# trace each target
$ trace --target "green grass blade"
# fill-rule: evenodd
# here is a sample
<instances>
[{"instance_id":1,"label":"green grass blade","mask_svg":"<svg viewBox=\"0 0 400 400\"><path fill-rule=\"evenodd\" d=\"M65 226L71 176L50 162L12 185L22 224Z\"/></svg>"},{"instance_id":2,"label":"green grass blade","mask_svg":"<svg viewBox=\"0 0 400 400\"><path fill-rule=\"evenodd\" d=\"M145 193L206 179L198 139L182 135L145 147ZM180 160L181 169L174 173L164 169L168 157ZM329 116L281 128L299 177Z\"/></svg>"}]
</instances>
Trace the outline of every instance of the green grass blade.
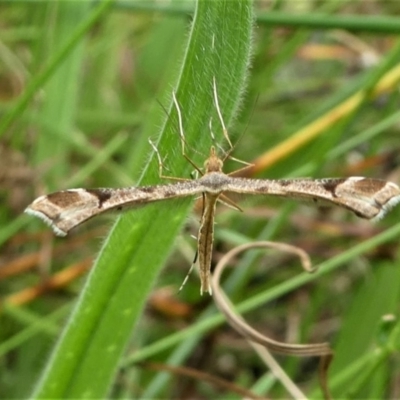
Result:
<instances>
[{"instance_id":1,"label":"green grass blade","mask_svg":"<svg viewBox=\"0 0 400 400\"><path fill-rule=\"evenodd\" d=\"M121 356L134 326L141 314L146 300L157 276L172 247L174 240L190 207L190 201L183 201L178 204L157 204L121 217L106 240L71 318L45 370L34 397L39 398L101 398L107 395ZM252 19L250 1L226 1L215 2L203 1L199 2L189 40L176 91L183 115L185 131L188 143L204 154L208 152L212 141L208 127L211 116L216 133L219 126L212 99L212 84L214 76L217 82L220 106L227 126L235 114L245 81L249 57ZM158 146L162 154L169 149L174 149L174 158L169 154L169 165L174 173L185 177L190 169L180 155L180 147L177 137L177 125L176 112L172 110L163 128ZM145 171L143 181L155 183L157 176L156 161L148 163L152 167ZM195 162L199 163L205 157L197 155Z\"/></svg>"},{"instance_id":2,"label":"green grass blade","mask_svg":"<svg viewBox=\"0 0 400 400\"><path fill-rule=\"evenodd\" d=\"M399 18L392 16L383 16L377 15L370 18L365 18L361 16L353 15L346 16L340 15L340 16L316 13L291 14L283 12L264 12L257 15L257 21L272 26L286 26L313 29L311 28L332 29L344 29L352 31L366 31L380 33L397 33L400 31Z\"/></svg>"},{"instance_id":3,"label":"green grass blade","mask_svg":"<svg viewBox=\"0 0 400 400\"><path fill-rule=\"evenodd\" d=\"M104 0L91 12L90 16L75 29L69 39L62 48L51 57L44 68L28 86L9 113L3 118L0 124L0 138L4 134L11 124L23 111L27 106L29 102L37 91L52 75L65 59L65 58L75 47L87 32L108 9L113 2L113 0Z\"/></svg>"}]
</instances>

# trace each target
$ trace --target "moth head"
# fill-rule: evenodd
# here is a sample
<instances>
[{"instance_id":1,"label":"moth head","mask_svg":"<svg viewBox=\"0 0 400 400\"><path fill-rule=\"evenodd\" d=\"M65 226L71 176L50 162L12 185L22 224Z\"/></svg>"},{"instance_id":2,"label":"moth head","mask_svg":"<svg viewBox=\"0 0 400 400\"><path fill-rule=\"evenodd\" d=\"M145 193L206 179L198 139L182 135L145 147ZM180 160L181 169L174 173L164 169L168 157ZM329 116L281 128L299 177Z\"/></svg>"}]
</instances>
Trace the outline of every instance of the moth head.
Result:
<instances>
[{"instance_id":1,"label":"moth head","mask_svg":"<svg viewBox=\"0 0 400 400\"><path fill-rule=\"evenodd\" d=\"M216 153L215 149L212 145L210 152L210 154L209 158L205 161L204 165L205 171L206 173L213 172L222 172L223 162L218 156Z\"/></svg>"}]
</instances>

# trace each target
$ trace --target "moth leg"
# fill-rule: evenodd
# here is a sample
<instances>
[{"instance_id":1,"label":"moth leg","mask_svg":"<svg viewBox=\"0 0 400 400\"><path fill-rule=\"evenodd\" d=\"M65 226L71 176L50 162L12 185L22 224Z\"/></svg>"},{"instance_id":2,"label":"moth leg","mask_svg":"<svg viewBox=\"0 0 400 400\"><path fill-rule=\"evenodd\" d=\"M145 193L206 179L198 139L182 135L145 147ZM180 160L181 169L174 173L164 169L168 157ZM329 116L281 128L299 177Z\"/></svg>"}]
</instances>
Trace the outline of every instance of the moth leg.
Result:
<instances>
[{"instance_id":1,"label":"moth leg","mask_svg":"<svg viewBox=\"0 0 400 400\"><path fill-rule=\"evenodd\" d=\"M181 141L181 147L182 147L181 151L184 158L202 175L203 175L202 169L198 167L187 155L185 149L186 141L184 133L181 110L174 91L172 92L173 100L177 113L178 117L179 129L179 133Z\"/></svg>"},{"instance_id":2,"label":"moth leg","mask_svg":"<svg viewBox=\"0 0 400 400\"><path fill-rule=\"evenodd\" d=\"M230 140L228 133L228 131L225 125L222 115L219 105L217 90L215 75L213 78L213 89L214 101L218 116L223 130L223 134L230 147L230 152L233 148L233 146Z\"/></svg>"},{"instance_id":3,"label":"moth leg","mask_svg":"<svg viewBox=\"0 0 400 400\"><path fill-rule=\"evenodd\" d=\"M185 277L178 291L180 292L186 284L192 272L196 262L197 262L198 256L198 252L196 249L195 255L188 272Z\"/></svg>"},{"instance_id":4,"label":"moth leg","mask_svg":"<svg viewBox=\"0 0 400 400\"><path fill-rule=\"evenodd\" d=\"M158 161L159 175L160 179L174 180L177 181L190 181L190 179L183 178L166 175L164 175L163 170L167 169L164 165L162 160L161 155L156 145L149 139L148 140L156 155Z\"/></svg>"},{"instance_id":5,"label":"moth leg","mask_svg":"<svg viewBox=\"0 0 400 400\"><path fill-rule=\"evenodd\" d=\"M249 169L254 165L247 162L236 158L231 156L231 154L234 149L234 147L230 140L227 128L226 127L222 115L219 105L216 81L215 76L213 79L213 90L214 102L220 122L223 130L223 134L230 147L228 152L226 152L226 158L230 158L232 160L245 165L245 167L237 170L227 175L235 174L244 170ZM212 121L210 118L210 125L209 123L210 128L211 136L214 141L215 138L212 129ZM224 152L220 145L216 144L219 149Z\"/></svg>"},{"instance_id":6,"label":"moth leg","mask_svg":"<svg viewBox=\"0 0 400 400\"><path fill-rule=\"evenodd\" d=\"M229 207L238 211L243 212L243 209L226 195L222 194L218 199L218 203L219 202Z\"/></svg>"}]
</instances>

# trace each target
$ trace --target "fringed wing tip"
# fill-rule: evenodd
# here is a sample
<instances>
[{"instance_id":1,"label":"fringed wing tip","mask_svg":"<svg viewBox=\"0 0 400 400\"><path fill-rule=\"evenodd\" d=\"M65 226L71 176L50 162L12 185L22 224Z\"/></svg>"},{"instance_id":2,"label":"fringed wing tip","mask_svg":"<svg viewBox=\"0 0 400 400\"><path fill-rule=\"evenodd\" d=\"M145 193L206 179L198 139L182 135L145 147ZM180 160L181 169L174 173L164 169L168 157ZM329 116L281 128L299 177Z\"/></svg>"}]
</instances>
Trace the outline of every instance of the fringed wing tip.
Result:
<instances>
[{"instance_id":1,"label":"fringed wing tip","mask_svg":"<svg viewBox=\"0 0 400 400\"><path fill-rule=\"evenodd\" d=\"M381 210L380 211L372 220L374 221L378 221L384 218L386 214L390 211L397 205L400 203L400 195L392 198L384 205L383 205Z\"/></svg>"},{"instance_id":2,"label":"fringed wing tip","mask_svg":"<svg viewBox=\"0 0 400 400\"><path fill-rule=\"evenodd\" d=\"M42 212L33 209L29 206L23 211L27 214L37 217L43 221L45 223L52 228L53 232L58 236L63 237L67 235L67 233L56 226L53 220L52 220L48 217ZM40 199L37 199L33 204Z\"/></svg>"}]
</instances>

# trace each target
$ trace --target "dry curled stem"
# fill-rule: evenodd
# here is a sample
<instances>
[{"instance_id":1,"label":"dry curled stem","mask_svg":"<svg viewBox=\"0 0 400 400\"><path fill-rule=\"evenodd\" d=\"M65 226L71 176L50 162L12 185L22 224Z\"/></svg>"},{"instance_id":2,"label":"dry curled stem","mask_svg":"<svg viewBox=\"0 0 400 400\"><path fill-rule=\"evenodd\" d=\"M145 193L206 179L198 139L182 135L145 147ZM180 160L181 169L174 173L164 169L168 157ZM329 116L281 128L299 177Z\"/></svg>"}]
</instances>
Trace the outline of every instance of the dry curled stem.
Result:
<instances>
[{"instance_id":1,"label":"dry curled stem","mask_svg":"<svg viewBox=\"0 0 400 400\"><path fill-rule=\"evenodd\" d=\"M277 341L270 338L262 334L250 326L240 315L235 312L234 307L221 288L220 283L220 278L224 269L234 257L240 253L250 249L259 248L271 248L290 253L299 257L301 263L304 270L308 272L313 272L312 264L308 255L305 251L297 247L283 243L266 241L259 241L238 246L226 254L219 262L216 267L212 276L211 285L214 299L216 304L219 309L225 316L230 325L238 332L251 342L256 343L274 352L287 355L304 356L321 356L320 369L320 382L322 390L326 399L331 399L327 384L327 372L333 353L328 343L302 344L290 344ZM278 378L282 378L282 373ZM290 391L294 394L293 390Z\"/></svg>"}]
</instances>

